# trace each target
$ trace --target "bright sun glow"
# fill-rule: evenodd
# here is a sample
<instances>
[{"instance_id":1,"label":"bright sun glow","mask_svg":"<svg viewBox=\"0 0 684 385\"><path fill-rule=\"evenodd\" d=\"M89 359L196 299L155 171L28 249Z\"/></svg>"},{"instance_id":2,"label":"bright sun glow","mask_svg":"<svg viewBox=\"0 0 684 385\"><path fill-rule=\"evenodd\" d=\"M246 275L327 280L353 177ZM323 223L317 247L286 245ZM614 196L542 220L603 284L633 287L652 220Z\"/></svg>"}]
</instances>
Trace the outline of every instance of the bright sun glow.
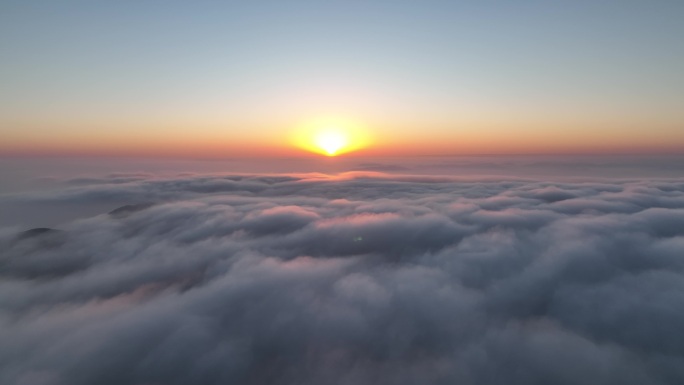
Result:
<instances>
[{"instance_id":1,"label":"bright sun glow","mask_svg":"<svg viewBox=\"0 0 684 385\"><path fill-rule=\"evenodd\" d=\"M347 139L343 132L336 130L329 129L321 132L316 135L315 140L315 144L319 147L323 149L329 156L333 156L337 154L347 143Z\"/></svg>"},{"instance_id":2,"label":"bright sun glow","mask_svg":"<svg viewBox=\"0 0 684 385\"><path fill-rule=\"evenodd\" d=\"M292 141L294 145L305 150L328 156L336 156L358 150L368 146L370 142L368 135L361 129L360 125L345 120L337 119L318 119L302 125L298 129L292 136Z\"/></svg>"}]
</instances>

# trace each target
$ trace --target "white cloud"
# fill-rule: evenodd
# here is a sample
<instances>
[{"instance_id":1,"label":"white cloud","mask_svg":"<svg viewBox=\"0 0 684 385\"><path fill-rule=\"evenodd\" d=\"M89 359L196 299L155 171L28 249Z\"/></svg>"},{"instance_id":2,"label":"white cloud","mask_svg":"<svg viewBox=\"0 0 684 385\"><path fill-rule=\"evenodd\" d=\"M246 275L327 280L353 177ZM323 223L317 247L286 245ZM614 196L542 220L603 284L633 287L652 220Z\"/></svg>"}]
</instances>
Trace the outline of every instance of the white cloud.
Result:
<instances>
[{"instance_id":1,"label":"white cloud","mask_svg":"<svg viewBox=\"0 0 684 385\"><path fill-rule=\"evenodd\" d=\"M684 183L680 180L564 182L396 176L358 173L330 179L301 176L190 176L162 179L144 175L127 178L80 180L69 189L20 197L25 202L64 204L101 202L154 203L71 222L54 231L21 234L7 228L0 235L0 382L59 384L347 384L385 383L542 384L674 384L684 381L684 278Z\"/></svg>"}]
</instances>

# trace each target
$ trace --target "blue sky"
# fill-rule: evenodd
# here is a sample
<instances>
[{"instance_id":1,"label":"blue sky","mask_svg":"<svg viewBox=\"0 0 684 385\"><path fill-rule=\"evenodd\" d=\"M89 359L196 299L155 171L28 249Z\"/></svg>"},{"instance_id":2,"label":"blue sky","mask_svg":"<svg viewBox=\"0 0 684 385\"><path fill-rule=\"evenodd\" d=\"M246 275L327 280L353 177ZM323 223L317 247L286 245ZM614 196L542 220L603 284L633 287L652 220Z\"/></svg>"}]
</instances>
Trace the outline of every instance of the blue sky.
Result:
<instances>
[{"instance_id":1,"label":"blue sky","mask_svg":"<svg viewBox=\"0 0 684 385\"><path fill-rule=\"evenodd\" d=\"M563 121L575 122L580 133L603 125L608 137L620 126L637 138L643 131L684 142L684 137L675 132L684 122L680 106L684 96L684 22L684 2L676 1L515 1L462 2L458 1L256 1L252 2L212 1L187 2L175 1L4 1L0 7L0 44L3 54L0 128L19 142L46 135L88 139L92 130L131 136L142 130L158 134L194 128L209 136L217 128L237 134L263 129L273 135L299 119L326 114L353 116L385 130L409 134L419 129L438 136L464 126L487 127L493 134Z\"/></svg>"}]
</instances>

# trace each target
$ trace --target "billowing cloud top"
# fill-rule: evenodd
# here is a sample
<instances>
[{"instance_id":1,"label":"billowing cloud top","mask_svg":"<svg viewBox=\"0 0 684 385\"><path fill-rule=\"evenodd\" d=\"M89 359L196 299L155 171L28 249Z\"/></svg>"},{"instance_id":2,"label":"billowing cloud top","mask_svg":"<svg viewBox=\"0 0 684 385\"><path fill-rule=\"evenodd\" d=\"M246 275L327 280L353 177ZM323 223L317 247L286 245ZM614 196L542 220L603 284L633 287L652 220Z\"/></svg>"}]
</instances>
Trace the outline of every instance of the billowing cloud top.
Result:
<instances>
[{"instance_id":1,"label":"billowing cloud top","mask_svg":"<svg viewBox=\"0 0 684 385\"><path fill-rule=\"evenodd\" d=\"M52 228L19 232L16 227L0 230L0 384L68 384L183 384L684 384L684 180L563 182L395 176L359 172L332 178L322 175L270 175L189 176L163 179L144 175L72 181L70 189L12 198L40 207L47 202L66 206L107 202L123 203L119 209Z\"/></svg>"}]
</instances>

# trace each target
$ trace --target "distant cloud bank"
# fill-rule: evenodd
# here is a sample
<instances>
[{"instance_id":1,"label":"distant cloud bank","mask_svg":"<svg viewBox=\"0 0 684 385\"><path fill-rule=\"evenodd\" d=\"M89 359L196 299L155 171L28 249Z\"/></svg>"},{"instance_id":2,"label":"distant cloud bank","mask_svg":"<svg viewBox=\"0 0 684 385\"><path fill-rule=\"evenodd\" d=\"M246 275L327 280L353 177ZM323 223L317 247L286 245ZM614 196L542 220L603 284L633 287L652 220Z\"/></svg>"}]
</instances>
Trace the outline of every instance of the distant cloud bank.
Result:
<instances>
[{"instance_id":1,"label":"distant cloud bank","mask_svg":"<svg viewBox=\"0 0 684 385\"><path fill-rule=\"evenodd\" d=\"M455 178L358 172L332 177L317 174L154 177L146 174L72 180L67 189L22 195L23 204L84 205L121 201L121 208L50 229L0 228L0 384L58 385L197 384L682 384L684 378L684 179L594 180L587 182L547 182L529 179ZM387 169L371 163L366 169Z\"/></svg>"}]
</instances>

